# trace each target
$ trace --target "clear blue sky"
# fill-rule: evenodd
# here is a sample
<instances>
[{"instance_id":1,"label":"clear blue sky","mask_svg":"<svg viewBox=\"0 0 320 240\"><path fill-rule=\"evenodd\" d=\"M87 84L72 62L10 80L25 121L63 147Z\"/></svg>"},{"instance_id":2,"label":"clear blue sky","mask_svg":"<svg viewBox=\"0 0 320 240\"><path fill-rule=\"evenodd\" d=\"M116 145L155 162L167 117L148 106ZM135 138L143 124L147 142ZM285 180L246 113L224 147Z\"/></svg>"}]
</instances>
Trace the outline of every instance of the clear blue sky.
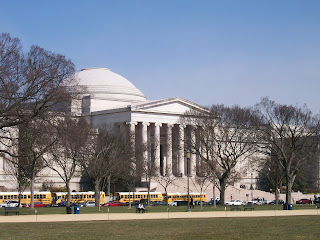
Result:
<instances>
[{"instance_id":1,"label":"clear blue sky","mask_svg":"<svg viewBox=\"0 0 320 240\"><path fill-rule=\"evenodd\" d=\"M0 0L0 32L6 32L21 39L27 50L32 44L38 45L48 50L64 54L74 62L78 70L89 67L106 67L128 79L151 100L178 96L205 106L218 103L229 105L237 104L247 106L255 104L265 95L278 102L290 104L306 104L317 114L320 108L320 0L192 0L88 0L20 1Z\"/></svg>"}]
</instances>

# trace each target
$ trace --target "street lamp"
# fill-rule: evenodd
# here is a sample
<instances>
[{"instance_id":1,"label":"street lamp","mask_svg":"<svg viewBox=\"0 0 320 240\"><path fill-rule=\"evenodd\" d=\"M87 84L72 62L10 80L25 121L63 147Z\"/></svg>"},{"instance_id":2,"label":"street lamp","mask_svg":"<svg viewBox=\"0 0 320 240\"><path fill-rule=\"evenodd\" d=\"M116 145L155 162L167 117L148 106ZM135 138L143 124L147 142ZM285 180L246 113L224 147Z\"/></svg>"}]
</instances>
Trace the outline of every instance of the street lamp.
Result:
<instances>
[{"instance_id":1,"label":"street lamp","mask_svg":"<svg viewBox=\"0 0 320 240\"><path fill-rule=\"evenodd\" d=\"M191 154L189 150L186 152L187 164L187 180L188 196L188 207L186 212L191 212L190 205L190 195L189 180L190 175L189 172L189 163Z\"/></svg>"}]
</instances>

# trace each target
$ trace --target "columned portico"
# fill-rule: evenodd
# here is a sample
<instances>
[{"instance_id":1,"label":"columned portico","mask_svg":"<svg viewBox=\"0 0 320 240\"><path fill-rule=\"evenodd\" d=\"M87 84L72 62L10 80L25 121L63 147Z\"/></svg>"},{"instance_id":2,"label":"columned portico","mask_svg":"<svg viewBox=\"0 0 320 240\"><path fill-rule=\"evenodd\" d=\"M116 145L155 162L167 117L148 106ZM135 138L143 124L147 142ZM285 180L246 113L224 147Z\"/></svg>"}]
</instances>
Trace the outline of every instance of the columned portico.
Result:
<instances>
[{"instance_id":1,"label":"columned portico","mask_svg":"<svg viewBox=\"0 0 320 240\"><path fill-rule=\"evenodd\" d=\"M153 166L152 171L154 175L172 176L173 174L180 177L185 177L189 167L190 176L195 176L200 165L201 161L196 154L191 154L190 163L188 167L185 155L186 151L190 149L191 143L193 145L198 142L199 134L199 130L195 126L179 124L143 122L131 121L133 122L128 122L115 124L118 128L119 132L124 133L130 137L131 149L133 152L133 158L137 158L140 159L140 163L135 166L147 169L147 165L149 161L153 161L153 164L148 166ZM177 133L175 136L176 145L173 144L173 129L177 129ZM174 157L175 155L176 167L174 167ZM133 159L134 164L138 162L134 159ZM203 151L203 147L199 148ZM175 168L177 170L173 172Z\"/></svg>"}]
</instances>

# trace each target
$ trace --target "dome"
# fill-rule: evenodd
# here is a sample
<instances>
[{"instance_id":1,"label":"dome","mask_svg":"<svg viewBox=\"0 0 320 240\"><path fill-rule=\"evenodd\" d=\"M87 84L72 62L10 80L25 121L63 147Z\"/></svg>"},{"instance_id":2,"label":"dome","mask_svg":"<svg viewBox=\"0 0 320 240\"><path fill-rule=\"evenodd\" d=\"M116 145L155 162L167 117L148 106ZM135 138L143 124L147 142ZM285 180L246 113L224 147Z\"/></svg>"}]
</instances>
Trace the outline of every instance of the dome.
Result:
<instances>
[{"instance_id":1,"label":"dome","mask_svg":"<svg viewBox=\"0 0 320 240\"><path fill-rule=\"evenodd\" d=\"M117 108L126 106L130 104L139 102L146 101L146 98L142 92L138 89L129 81L125 78L105 68L86 68L88 69L83 69L75 74L79 86L83 88L82 92L87 98L90 97L90 112Z\"/></svg>"}]
</instances>

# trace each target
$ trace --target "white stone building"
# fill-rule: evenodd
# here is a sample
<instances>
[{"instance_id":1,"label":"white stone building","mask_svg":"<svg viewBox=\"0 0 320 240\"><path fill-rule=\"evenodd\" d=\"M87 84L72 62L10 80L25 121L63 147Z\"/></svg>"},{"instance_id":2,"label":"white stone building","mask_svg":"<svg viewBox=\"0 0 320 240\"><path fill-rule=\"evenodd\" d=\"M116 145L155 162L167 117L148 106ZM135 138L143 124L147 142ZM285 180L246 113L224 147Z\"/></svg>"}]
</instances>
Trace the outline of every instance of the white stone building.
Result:
<instances>
[{"instance_id":1,"label":"white stone building","mask_svg":"<svg viewBox=\"0 0 320 240\"><path fill-rule=\"evenodd\" d=\"M72 106L72 113L76 116L84 116L91 122L94 127L98 127L111 126L115 132L125 132L133 136L133 145L144 144L148 146L141 157L143 159L148 159L153 158L158 170L157 174L178 176L182 179L187 175L187 168L186 151L183 139L196 137L195 130L195 126L180 124L180 118L186 111L191 110L202 112L206 112L209 110L199 105L178 97L151 101L147 100L143 93L138 89L129 81L123 77L105 68L91 68L82 70L75 75L78 80L82 93L77 99L73 99ZM36 181L38 189L44 181L52 181L58 186L64 187L62 180L51 169L45 169ZM0 156L0 186L6 187L9 190L14 190L15 184L6 171L6 165L4 160ZM190 175L195 176L196 170L200 163L200 159L195 155L191 155L189 167ZM72 190L79 190L80 175L73 179ZM252 175L250 172L248 183L252 182ZM177 190L183 191L178 186Z\"/></svg>"}]
</instances>

